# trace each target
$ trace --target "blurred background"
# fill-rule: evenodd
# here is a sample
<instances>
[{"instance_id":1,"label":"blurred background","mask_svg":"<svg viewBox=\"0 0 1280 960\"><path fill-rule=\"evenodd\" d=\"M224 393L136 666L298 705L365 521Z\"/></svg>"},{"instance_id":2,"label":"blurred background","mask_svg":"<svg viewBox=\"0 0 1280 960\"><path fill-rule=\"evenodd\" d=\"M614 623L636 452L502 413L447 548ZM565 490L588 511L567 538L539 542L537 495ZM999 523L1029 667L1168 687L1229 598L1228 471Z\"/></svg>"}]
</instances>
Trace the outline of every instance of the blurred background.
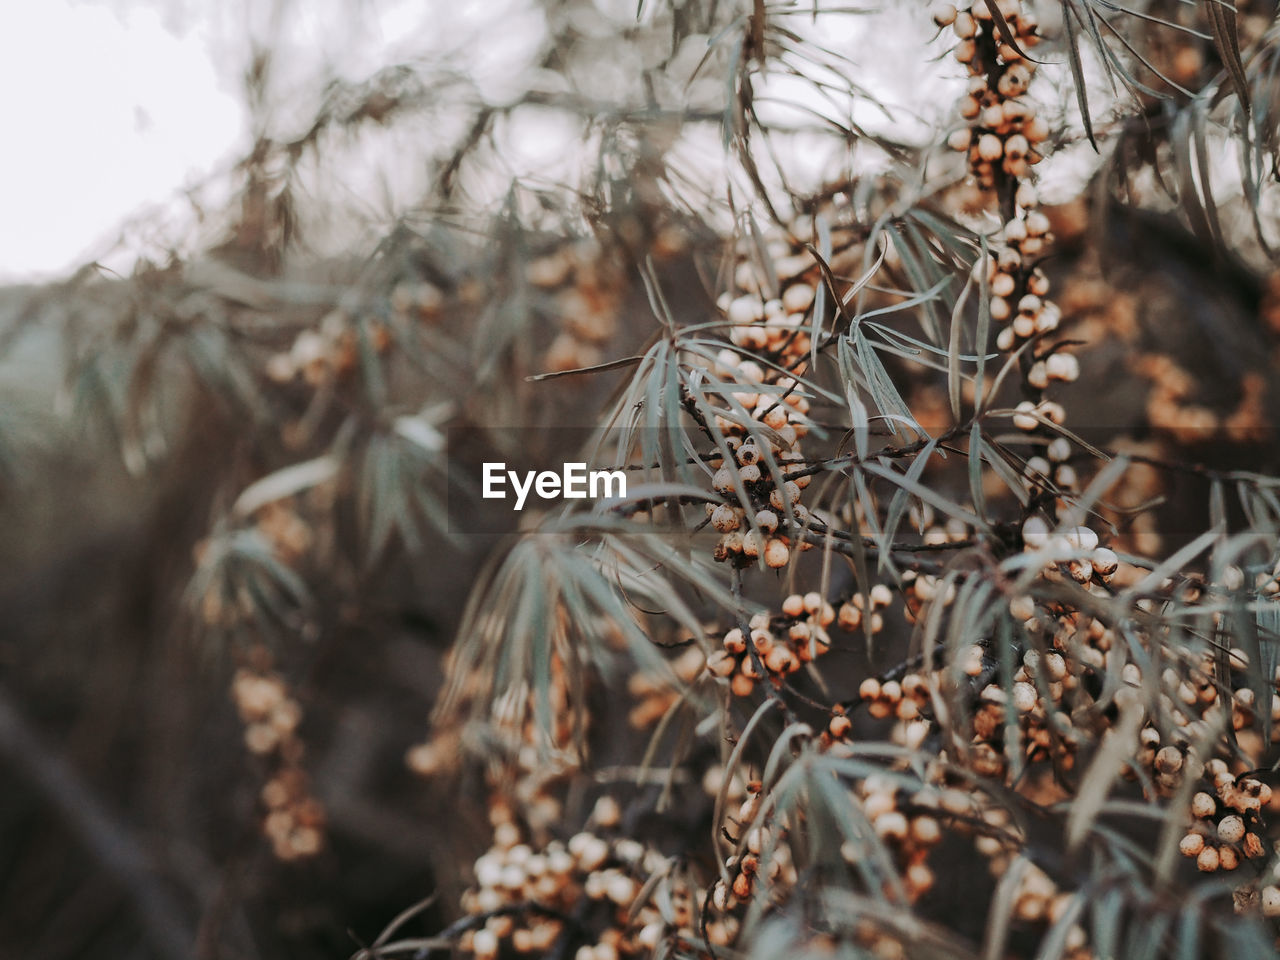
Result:
<instances>
[{"instance_id":1,"label":"blurred background","mask_svg":"<svg viewBox=\"0 0 1280 960\"><path fill-rule=\"evenodd\" d=\"M921 5L851 11L778 8L766 69L743 60L747 6L708 0L497 0L493 2L52 0L9 11L0 39L0 92L9 145L0 155L0 577L0 954L28 958L343 957L372 940L401 909L438 893L413 930L426 934L448 922L489 823L465 780L432 777L424 742L445 654L469 587L497 537L458 537L444 520L450 482L440 456L446 426L476 439L452 456L535 461L556 452L551 424L592 424L620 375L528 381L634 353L659 327L646 279L682 321L710 316L725 264L719 240L807 196L931 196L958 179L954 159L939 151L963 77ZM1241 254L1207 266L1204 241L1170 214L1135 154L1128 162L1146 193L1098 234L1132 255L1124 301L1107 285L1081 288L1078 306L1101 339L1177 304L1193 319L1185 336L1159 340L1215 386L1201 400L1224 417L1250 397L1243 373L1268 366L1266 260L1242 240ZM1040 181L1063 245L1056 271L1098 270L1081 190L1124 150L1121 125L1100 156L1085 141L1066 63L1043 67L1035 89L1061 134ZM1084 50L1095 127L1120 115L1095 56ZM1225 173L1217 222L1244 236L1241 191ZM938 201L975 227L991 227L955 192ZM1192 42L1187 78L1213 75L1211 55ZM1126 377L1113 350L1097 377ZM1270 19L1260 10L1244 26L1256 36Z\"/></svg>"}]
</instances>

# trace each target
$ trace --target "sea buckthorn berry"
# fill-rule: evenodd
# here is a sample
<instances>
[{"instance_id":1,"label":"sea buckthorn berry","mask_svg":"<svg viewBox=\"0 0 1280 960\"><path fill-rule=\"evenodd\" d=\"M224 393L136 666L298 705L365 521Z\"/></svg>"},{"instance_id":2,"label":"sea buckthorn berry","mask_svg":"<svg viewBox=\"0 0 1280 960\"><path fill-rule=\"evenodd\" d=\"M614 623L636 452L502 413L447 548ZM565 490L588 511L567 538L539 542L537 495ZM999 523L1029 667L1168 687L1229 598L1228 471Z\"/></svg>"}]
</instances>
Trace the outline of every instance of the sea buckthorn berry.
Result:
<instances>
[{"instance_id":1,"label":"sea buckthorn berry","mask_svg":"<svg viewBox=\"0 0 1280 960\"><path fill-rule=\"evenodd\" d=\"M1261 908L1263 915L1269 918L1280 917L1280 887L1272 885L1263 886L1260 897Z\"/></svg>"},{"instance_id":2,"label":"sea buckthorn berry","mask_svg":"<svg viewBox=\"0 0 1280 960\"><path fill-rule=\"evenodd\" d=\"M1023 401L1018 404L1012 417L1012 422L1016 428L1026 431L1035 430L1041 421L1034 415L1037 409L1036 405L1030 401Z\"/></svg>"},{"instance_id":3,"label":"sea buckthorn berry","mask_svg":"<svg viewBox=\"0 0 1280 960\"><path fill-rule=\"evenodd\" d=\"M1238 816L1233 814L1225 817L1220 821L1217 827L1218 840L1224 843L1233 844L1241 841L1245 834L1244 821Z\"/></svg>"},{"instance_id":4,"label":"sea buckthorn berry","mask_svg":"<svg viewBox=\"0 0 1280 960\"><path fill-rule=\"evenodd\" d=\"M984 160L993 161L1000 158L1004 149L1002 141L994 134L985 134L979 138L978 147L979 156Z\"/></svg>"},{"instance_id":5,"label":"sea buckthorn berry","mask_svg":"<svg viewBox=\"0 0 1280 960\"><path fill-rule=\"evenodd\" d=\"M982 125L992 129L1000 129L1005 123L1005 116L1003 108L1000 104L993 104L982 111Z\"/></svg>"},{"instance_id":6,"label":"sea buckthorn berry","mask_svg":"<svg viewBox=\"0 0 1280 960\"><path fill-rule=\"evenodd\" d=\"M1035 709L1039 699L1037 691L1032 684L1025 682L1016 682L1013 688L1013 703L1016 710L1020 713L1028 713Z\"/></svg>"},{"instance_id":7,"label":"sea buckthorn berry","mask_svg":"<svg viewBox=\"0 0 1280 960\"><path fill-rule=\"evenodd\" d=\"M862 618L862 611L851 603L846 603L841 605L838 616L838 623L841 629L852 632L858 629L861 624Z\"/></svg>"},{"instance_id":8,"label":"sea buckthorn berry","mask_svg":"<svg viewBox=\"0 0 1280 960\"><path fill-rule=\"evenodd\" d=\"M1058 306L1051 301L1047 303L1035 317L1035 330L1039 333L1047 333L1057 329L1061 318L1061 314Z\"/></svg>"},{"instance_id":9,"label":"sea buckthorn berry","mask_svg":"<svg viewBox=\"0 0 1280 960\"><path fill-rule=\"evenodd\" d=\"M716 506L711 517L711 523L716 530L725 533L738 529L740 522L737 512L734 508L724 504Z\"/></svg>"},{"instance_id":10,"label":"sea buckthorn berry","mask_svg":"<svg viewBox=\"0 0 1280 960\"><path fill-rule=\"evenodd\" d=\"M1218 870L1220 863L1219 850L1212 846L1205 846L1198 855L1196 859L1198 869L1202 872L1213 872Z\"/></svg>"},{"instance_id":11,"label":"sea buckthorn berry","mask_svg":"<svg viewBox=\"0 0 1280 960\"><path fill-rule=\"evenodd\" d=\"M1213 816L1216 811L1216 803L1212 796L1204 792L1198 792L1192 797L1191 809L1194 816L1198 818L1207 818Z\"/></svg>"},{"instance_id":12,"label":"sea buckthorn berry","mask_svg":"<svg viewBox=\"0 0 1280 960\"><path fill-rule=\"evenodd\" d=\"M1059 403L1052 401L1044 401L1037 405L1036 409L1042 416L1053 424L1060 425L1064 423L1066 419L1065 408Z\"/></svg>"},{"instance_id":13,"label":"sea buckthorn berry","mask_svg":"<svg viewBox=\"0 0 1280 960\"><path fill-rule=\"evenodd\" d=\"M764 558L767 566L773 569L780 569L788 564L790 557L790 547L780 539L770 539L765 546Z\"/></svg>"},{"instance_id":14,"label":"sea buckthorn berry","mask_svg":"<svg viewBox=\"0 0 1280 960\"><path fill-rule=\"evenodd\" d=\"M1189 833L1182 838L1179 845L1179 850L1183 856L1192 857L1198 857L1205 847L1204 837L1198 833Z\"/></svg>"},{"instance_id":15,"label":"sea buckthorn berry","mask_svg":"<svg viewBox=\"0 0 1280 960\"><path fill-rule=\"evenodd\" d=\"M764 303L758 296L747 295L734 299L729 305L727 311L728 318L733 324L744 325L753 323L763 318L764 314Z\"/></svg>"},{"instance_id":16,"label":"sea buckthorn berry","mask_svg":"<svg viewBox=\"0 0 1280 960\"><path fill-rule=\"evenodd\" d=\"M1027 229L1025 224L1022 220L1014 219L1007 222L1004 227L1003 234L1006 242L1015 244L1019 243L1027 238Z\"/></svg>"},{"instance_id":17,"label":"sea buckthorn berry","mask_svg":"<svg viewBox=\"0 0 1280 960\"><path fill-rule=\"evenodd\" d=\"M1076 526L1063 532L1072 548L1091 551L1098 547L1098 536L1093 530L1085 526Z\"/></svg>"},{"instance_id":18,"label":"sea buckthorn berry","mask_svg":"<svg viewBox=\"0 0 1280 960\"><path fill-rule=\"evenodd\" d=\"M750 642L757 652L763 656L773 649L774 645L774 639L772 634L767 630L762 628L752 629L750 636Z\"/></svg>"},{"instance_id":19,"label":"sea buckthorn berry","mask_svg":"<svg viewBox=\"0 0 1280 960\"><path fill-rule=\"evenodd\" d=\"M908 835L909 825L904 814L896 810L892 810L882 814L874 820L873 827L879 836L886 839L901 840Z\"/></svg>"},{"instance_id":20,"label":"sea buckthorn berry","mask_svg":"<svg viewBox=\"0 0 1280 960\"><path fill-rule=\"evenodd\" d=\"M499 940L495 932L485 927L475 931L472 939L471 950L477 960L492 960L497 956L499 948Z\"/></svg>"},{"instance_id":21,"label":"sea buckthorn berry","mask_svg":"<svg viewBox=\"0 0 1280 960\"><path fill-rule=\"evenodd\" d=\"M1043 517L1034 514L1024 522L1022 530L1022 538L1027 547L1034 549L1040 549L1048 544L1051 532L1049 525Z\"/></svg>"},{"instance_id":22,"label":"sea buckthorn berry","mask_svg":"<svg viewBox=\"0 0 1280 960\"><path fill-rule=\"evenodd\" d=\"M1092 553L1091 560L1095 572L1104 577L1109 577L1117 570L1119 561L1116 554L1108 548L1098 548Z\"/></svg>"},{"instance_id":23,"label":"sea buckthorn berry","mask_svg":"<svg viewBox=\"0 0 1280 960\"><path fill-rule=\"evenodd\" d=\"M774 647L769 653L765 660L766 666L772 674L784 674L792 672L798 667L799 663L788 647L779 645Z\"/></svg>"},{"instance_id":24,"label":"sea buckthorn berry","mask_svg":"<svg viewBox=\"0 0 1280 960\"><path fill-rule=\"evenodd\" d=\"M1055 462L1059 462L1067 460L1071 454L1071 449L1070 442L1064 437L1056 437L1047 445L1046 452L1048 459Z\"/></svg>"},{"instance_id":25,"label":"sea buckthorn berry","mask_svg":"<svg viewBox=\"0 0 1280 960\"><path fill-rule=\"evenodd\" d=\"M1035 361L1026 376L1026 380L1029 385L1037 389L1043 389L1047 387L1050 379L1046 363L1043 361Z\"/></svg>"},{"instance_id":26,"label":"sea buckthorn berry","mask_svg":"<svg viewBox=\"0 0 1280 960\"><path fill-rule=\"evenodd\" d=\"M707 659L707 669L714 677L726 678L732 675L737 669L736 659L726 650L718 650L712 652Z\"/></svg>"},{"instance_id":27,"label":"sea buckthorn berry","mask_svg":"<svg viewBox=\"0 0 1280 960\"><path fill-rule=\"evenodd\" d=\"M783 510L788 503L793 505L799 501L801 495L801 491L794 481L786 481L781 489L776 488L770 492L770 504L777 510Z\"/></svg>"},{"instance_id":28,"label":"sea buckthorn berry","mask_svg":"<svg viewBox=\"0 0 1280 960\"><path fill-rule=\"evenodd\" d=\"M1046 368L1049 378L1069 382L1075 381L1079 375L1079 360L1072 354L1058 352L1049 356L1046 361Z\"/></svg>"},{"instance_id":29,"label":"sea buckthorn berry","mask_svg":"<svg viewBox=\"0 0 1280 960\"><path fill-rule=\"evenodd\" d=\"M1176 746L1165 746L1156 754L1154 762L1156 770L1161 773L1175 773L1180 770L1183 764L1183 754Z\"/></svg>"}]
</instances>

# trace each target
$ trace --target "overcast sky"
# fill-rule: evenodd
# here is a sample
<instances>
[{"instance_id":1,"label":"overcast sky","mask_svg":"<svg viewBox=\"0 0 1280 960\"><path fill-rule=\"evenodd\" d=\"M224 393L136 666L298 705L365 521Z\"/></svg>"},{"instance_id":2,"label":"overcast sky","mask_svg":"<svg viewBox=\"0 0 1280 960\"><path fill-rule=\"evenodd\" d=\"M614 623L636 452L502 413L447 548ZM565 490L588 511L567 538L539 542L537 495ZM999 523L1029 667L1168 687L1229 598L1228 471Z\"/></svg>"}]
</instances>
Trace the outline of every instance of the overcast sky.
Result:
<instances>
[{"instance_id":1,"label":"overcast sky","mask_svg":"<svg viewBox=\"0 0 1280 960\"><path fill-rule=\"evenodd\" d=\"M0 36L0 109L8 141L0 156L0 280L9 281L60 273L101 244L127 215L147 205L166 201L184 182L226 156L242 134L242 114L233 90L218 79L205 38L194 31L183 37L167 30L154 11L139 7L119 16L108 7L54 0L15 5Z\"/></svg>"},{"instance_id":2,"label":"overcast sky","mask_svg":"<svg viewBox=\"0 0 1280 960\"><path fill-rule=\"evenodd\" d=\"M253 0L34 0L15 5L0 36L0 106L7 142L0 154L0 283L53 278L107 250L127 221L145 222L149 213L177 211L183 189L218 178L244 151L250 138L240 86L251 36L269 39L298 89L330 73L358 80L379 66L417 53L467 65L486 99L502 101L536 49L544 26L532 0L283 0L289 12L280 31L270 17L277 4ZM918 119L899 118L920 132L939 119L947 123L959 79L958 67L937 50L920 55L930 29L898 14L892 19L842 16L813 26L806 17L789 17L789 28L815 33L824 44L858 61L857 80L893 103L913 102ZM513 125L502 149L510 151L514 166L565 162L554 131L542 120L536 130ZM820 181L838 143L826 151L799 150L796 167ZM635 0L586 0L608 19L634 17ZM766 91L779 98L805 96L804 83L782 81ZM761 107L778 118L787 112L775 102ZM875 124L875 111L859 111L858 119ZM379 154L409 155L381 144Z\"/></svg>"}]
</instances>

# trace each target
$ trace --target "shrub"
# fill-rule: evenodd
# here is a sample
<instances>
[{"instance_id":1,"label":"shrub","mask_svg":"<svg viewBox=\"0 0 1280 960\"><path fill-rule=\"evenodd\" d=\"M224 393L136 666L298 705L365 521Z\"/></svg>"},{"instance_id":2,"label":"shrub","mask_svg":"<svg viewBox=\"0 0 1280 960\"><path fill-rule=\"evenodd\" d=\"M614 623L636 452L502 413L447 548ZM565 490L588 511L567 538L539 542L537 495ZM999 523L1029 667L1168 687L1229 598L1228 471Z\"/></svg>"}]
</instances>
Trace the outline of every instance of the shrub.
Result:
<instances>
[{"instance_id":1,"label":"shrub","mask_svg":"<svg viewBox=\"0 0 1280 960\"><path fill-rule=\"evenodd\" d=\"M404 66L328 90L302 135L262 134L243 166L240 205L210 256L143 261L126 284L91 269L32 303L27 318L88 292L64 323L73 396L119 446L123 461L214 519L178 545L193 552L181 621L221 658L254 776L257 820L272 855L302 872L335 856L331 797L347 798L339 765L320 775L303 744L337 738L318 686L341 700L351 663L386 639L388 607L452 633L430 728L404 756L434 796L433 827L452 844L430 866L442 890L429 938L405 932L428 907L409 909L358 955L512 957L942 956L1072 958L1271 955L1280 911L1271 724L1280 710L1280 504L1269 410L1276 292L1267 283L1275 141L1270 103L1274 38L1260 18L1222 4L1119 6L1070 0L1051 12L1021 0L981 0L970 6L903 7L867 20L861 37L917 37L920 72L952 70L958 105L923 133L868 119L870 106L902 118L862 84L856 61L821 41L849 12L768 5L641 4L634 24L587 6L550 4L543 77L560 70L565 95L532 84L511 103L455 102L458 137L429 155L434 184L367 248L318 265L301 240L333 210L304 196L344 142L432 119L457 75ZM504 167L503 131L541 110L576 119L592 164L569 185L514 184L489 208L478 199ZM482 462L528 467L570 461L627 473L627 495L510 512L478 495ZM645 67L596 95L589 77L612 77L600 50ZM769 113L769 100L790 88L817 122ZM157 561L159 595L172 596L174 563ZM708 130L722 136L716 161L699 152ZM250 76L265 105L269 57ZM306 660L336 664L308 682Z\"/></svg>"}]
</instances>

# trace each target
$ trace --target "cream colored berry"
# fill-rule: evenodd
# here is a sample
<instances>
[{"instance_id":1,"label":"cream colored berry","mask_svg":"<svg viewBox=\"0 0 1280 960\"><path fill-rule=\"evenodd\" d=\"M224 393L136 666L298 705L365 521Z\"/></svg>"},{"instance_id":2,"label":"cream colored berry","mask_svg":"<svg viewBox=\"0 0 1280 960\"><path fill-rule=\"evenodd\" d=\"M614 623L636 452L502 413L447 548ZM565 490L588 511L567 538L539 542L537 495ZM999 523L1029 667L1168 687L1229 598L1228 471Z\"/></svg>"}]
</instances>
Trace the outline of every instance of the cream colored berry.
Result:
<instances>
[{"instance_id":1,"label":"cream colored berry","mask_svg":"<svg viewBox=\"0 0 1280 960\"><path fill-rule=\"evenodd\" d=\"M1168 774L1175 773L1180 770L1183 764L1183 755L1177 747L1171 745L1161 748L1154 758L1156 772Z\"/></svg>"},{"instance_id":2,"label":"cream colored berry","mask_svg":"<svg viewBox=\"0 0 1280 960\"><path fill-rule=\"evenodd\" d=\"M999 137L994 134L984 134L979 138L978 145L978 153L981 158L986 161L993 161L999 159L1003 152L1003 144Z\"/></svg>"},{"instance_id":3,"label":"cream colored berry","mask_svg":"<svg viewBox=\"0 0 1280 960\"><path fill-rule=\"evenodd\" d=\"M1018 713L1029 713L1037 706L1038 696L1036 689L1031 683L1021 681L1014 684L1013 691L1013 703Z\"/></svg>"},{"instance_id":4,"label":"cream colored berry","mask_svg":"<svg viewBox=\"0 0 1280 960\"><path fill-rule=\"evenodd\" d=\"M1280 917L1280 888L1272 885L1263 886L1260 897L1262 914L1269 918Z\"/></svg>"},{"instance_id":5,"label":"cream colored berry","mask_svg":"<svg viewBox=\"0 0 1280 960\"><path fill-rule=\"evenodd\" d=\"M1188 857L1198 857L1203 850L1205 845L1203 836L1198 833L1189 833L1182 838L1179 845L1179 849L1182 855Z\"/></svg>"},{"instance_id":6,"label":"cream colored berry","mask_svg":"<svg viewBox=\"0 0 1280 960\"><path fill-rule=\"evenodd\" d=\"M1212 816L1216 811L1216 803L1212 796L1204 792L1198 792L1192 797L1191 808L1192 814L1198 818L1207 818Z\"/></svg>"},{"instance_id":7,"label":"cream colored berry","mask_svg":"<svg viewBox=\"0 0 1280 960\"><path fill-rule=\"evenodd\" d=\"M1027 547L1033 549L1039 549L1044 547L1048 544L1051 532L1049 525L1045 519L1038 515L1033 515L1024 522L1022 530L1023 540Z\"/></svg>"},{"instance_id":8,"label":"cream colored berry","mask_svg":"<svg viewBox=\"0 0 1280 960\"><path fill-rule=\"evenodd\" d=\"M726 504L720 504L715 507L711 517L711 522L714 528L723 534L738 529L740 522L737 512L734 508Z\"/></svg>"},{"instance_id":9,"label":"cream colored berry","mask_svg":"<svg viewBox=\"0 0 1280 960\"><path fill-rule=\"evenodd\" d=\"M948 147L957 152L964 152L968 150L970 146L972 138L972 132L967 126L954 131L948 136L947 143Z\"/></svg>"},{"instance_id":10,"label":"cream colored berry","mask_svg":"<svg viewBox=\"0 0 1280 960\"><path fill-rule=\"evenodd\" d=\"M1198 869L1203 872L1213 872L1218 870L1220 865L1220 859L1218 849L1212 846L1205 846L1196 858Z\"/></svg>"},{"instance_id":11,"label":"cream colored berry","mask_svg":"<svg viewBox=\"0 0 1280 960\"><path fill-rule=\"evenodd\" d=\"M1223 843L1235 844L1241 841L1245 834L1245 826L1241 817L1233 814L1225 817L1218 824L1217 831L1218 839Z\"/></svg>"},{"instance_id":12,"label":"cream colored berry","mask_svg":"<svg viewBox=\"0 0 1280 960\"><path fill-rule=\"evenodd\" d=\"M497 956L499 945L499 941L495 932L486 928L475 930L472 942L472 951L478 960L491 960Z\"/></svg>"},{"instance_id":13,"label":"cream colored berry","mask_svg":"<svg viewBox=\"0 0 1280 960\"><path fill-rule=\"evenodd\" d=\"M931 13L932 18L935 24L940 27L944 27L952 25L955 21L958 15L956 7L949 3L939 3L932 8Z\"/></svg>"},{"instance_id":14,"label":"cream colored berry","mask_svg":"<svg viewBox=\"0 0 1280 960\"><path fill-rule=\"evenodd\" d=\"M771 539L765 544L764 557L765 563L769 568L778 569L786 566L790 559L790 547L780 539Z\"/></svg>"},{"instance_id":15,"label":"cream colored berry","mask_svg":"<svg viewBox=\"0 0 1280 960\"><path fill-rule=\"evenodd\" d=\"M1035 404L1030 401L1023 401L1018 404L1012 417L1012 422L1016 428L1026 431L1030 431L1036 429L1040 422L1035 414L1037 409Z\"/></svg>"}]
</instances>

